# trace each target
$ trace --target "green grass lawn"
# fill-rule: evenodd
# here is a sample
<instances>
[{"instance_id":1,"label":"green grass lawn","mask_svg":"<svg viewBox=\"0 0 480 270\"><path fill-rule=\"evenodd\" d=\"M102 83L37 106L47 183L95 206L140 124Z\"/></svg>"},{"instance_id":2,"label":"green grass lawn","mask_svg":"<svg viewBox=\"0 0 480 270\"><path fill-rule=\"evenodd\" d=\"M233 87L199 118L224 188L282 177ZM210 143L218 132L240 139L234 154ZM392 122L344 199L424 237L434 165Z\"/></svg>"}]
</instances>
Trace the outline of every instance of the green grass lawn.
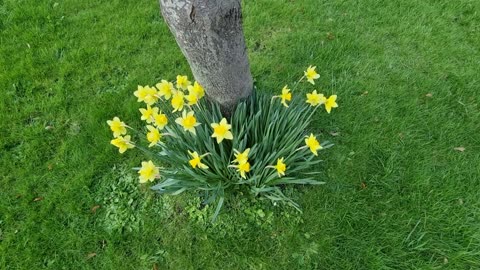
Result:
<instances>
[{"instance_id":1,"label":"green grass lawn","mask_svg":"<svg viewBox=\"0 0 480 270\"><path fill-rule=\"evenodd\" d=\"M244 2L244 27L252 70L259 91L273 93L294 82L309 64L316 65L321 77L317 83L318 90L326 94L338 94L340 107L331 114L318 113L311 128L321 132L320 139L332 141L336 146L322 152L324 186L299 187L289 191L303 207L303 213L247 197L228 198L217 223L212 225L205 221L212 208L197 208L199 201L192 193L174 197L160 197L137 183L136 173L128 168L138 166L144 157L140 151L131 150L122 155L109 142L112 136L105 121L118 114L127 122L140 124L139 105L132 94L138 84L153 84L163 77L173 80L178 73L191 74L187 63L162 19L156 1L94 1L0 0L0 269L430 269L480 269L480 2L475 0L411 0L383 1L265 0Z\"/></svg>"}]
</instances>

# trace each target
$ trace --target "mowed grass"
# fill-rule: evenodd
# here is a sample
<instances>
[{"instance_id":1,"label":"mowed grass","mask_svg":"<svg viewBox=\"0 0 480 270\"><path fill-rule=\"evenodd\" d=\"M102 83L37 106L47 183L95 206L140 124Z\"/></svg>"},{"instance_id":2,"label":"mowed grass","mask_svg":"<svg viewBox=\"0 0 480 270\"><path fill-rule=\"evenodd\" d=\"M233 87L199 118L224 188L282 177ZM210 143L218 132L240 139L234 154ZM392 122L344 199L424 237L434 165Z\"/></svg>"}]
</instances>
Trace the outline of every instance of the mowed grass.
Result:
<instances>
[{"instance_id":1,"label":"mowed grass","mask_svg":"<svg viewBox=\"0 0 480 270\"><path fill-rule=\"evenodd\" d=\"M136 183L135 172L127 169L138 165L146 157L134 150L121 155L109 143L111 136L105 121L116 115L135 126L139 126L139 106L132 94L138 84L153 84L163 77L173 80L175 75L191 71L159 13L157 1L25 1L0 0L0 269L430 269L480 269L480 2L472 0L334 1L303 0L295 1L265 0L244 2L244 27L252 71L259 90L273 93L298 79L308 64L316 65L321 77L315 85L320 92L339 95L339 107L331 114L319 113L311 129L321 133L321 139L332 141L337 146L322 152L324 186L295 188L292 194L304 208L303 214L238 196L227 200L216 226L203 222L206 210L197 210L193 193L171 198L161 198ZM303 84L295 94L302 95L313 88Z\"/></svg>"}]
</instances>

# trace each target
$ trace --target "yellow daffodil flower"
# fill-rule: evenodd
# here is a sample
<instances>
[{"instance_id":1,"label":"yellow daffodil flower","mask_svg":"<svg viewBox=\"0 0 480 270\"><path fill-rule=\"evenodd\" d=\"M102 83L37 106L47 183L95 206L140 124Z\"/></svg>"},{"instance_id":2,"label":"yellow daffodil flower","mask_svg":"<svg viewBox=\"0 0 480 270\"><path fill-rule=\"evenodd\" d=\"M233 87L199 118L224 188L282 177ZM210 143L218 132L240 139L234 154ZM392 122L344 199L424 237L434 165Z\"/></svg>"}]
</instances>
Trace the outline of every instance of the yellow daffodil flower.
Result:
<instances>
[{"instance_id":1,"label":"yellow daffodil flower","mask_svg":"<svg viewBox=\"0 0 480 270\"><path fill-rule=\"evenodd\" d=\"M307 98L306 103L308 103L312 106L317 106L326 102L326 99L323 94L317 94L317 91L315 90L311 93L307 93L306 96Z\"/></svg>"},{"instance_id":2,"label":"yellow daffodil flower","mask_svg":"<svg viewBox=\"0 0 480 270\"><path fill-rule=\"evenodd\" d=\"M289 89L286 84L282 89L282 94L277 96L273 96L272 98L281 98L281 103L286 107L288 107L288 103L287 105L286 101L290 101L292 97L292 94L290 93L290 89Z\"/></svg>"},{"instance_id":3,"label":"yellow daffodil flower","mask_svg":"<svg viewBox=\"0 0 480 270\"><path fill-rule=\"evenodd\" d=\"M189 160L190 165L194 168L198 167L199 168L204 169L208 169L209 167L201 162L201 158L202 158L207 155L208 155L208 153L201 156L199 156L199 155L196 151L192 152L188 151L192 158L193 159Z\"/></svg>"},{"instance_id":4,"label":"yellow daffodil flower","mask_svg":"<svg viewBox=\"0 0 480 270\"><path fill-rule=\"evenodd\" d=\"M183 110L184 104L184 96L183 92L179 91L177 91L177 92L173 94L173 96L171 100L171 104L174 109L172 112L181 111Z\"/></svg>"},{"instance_id":5,"label":"yellow daffodil flower","mask_svg":"<svg viewBox=\"0 0 480 270\"><path fill-rule=\"evenodd\" d=\"M193 86L188 86L188 90L190 94L194 93L197 97L199 99L200 99L205 95L203 87L197 82L195 81Z\"/></svg>"},{"instance_id":6,"label":"yellow daffodil flower","mask_svg":"<svg viewBox=\"0 0 480 270\"><path fill-rule=\"evenodd\" d=\"M149 105L148 104L146 109L142 108L141 108L138 110L142 113L141 120L145 120L148 123L152 123L154 120L154 115L158 114L159 108L155 107L153 108Z\"/></svg>"},{"instance_id":7,"label":"yellow daffodil flower","mask_svg":"<svg viewBox=\"0 0 480 270\"><path fill-rule=\"evenodd\" d=\"M154 121L154 125L158 127L160 130L164 128L168 123L168 119L166 115L160 112L158 113L154 113L153 117Z\"/></svg>"},{"instance_id":8,"label":"yellow daffodil flower","mask_svg":"<svg viewBox=\"0 0 480 270\"><path fill-rule=\"evenodd\" d=\"M250 170L250 163L247 161L248 162L240 163L237 165L231 166L233 167L237 169L237 170L240 174L242 178L246 179L246 172L247 174Z\"/></svg>"},{"instance_id":9,"label":"yellow daffodil flower","mask_svg":"<svg viewBox=\"0 0 480 270\"><path fill-rule=\"evenodd\" d=\"M127 133L126 126L127 125L118 118L119 117L114 117L113 120L108 120L107 123L109 125L114 137L118 137Z\"/></svg>"},{"instance_id":10,"label":"yellow daffodil flower","mask_svg":"<svg viewBox=\"0 0 480 270\"><path fill-rule=\"evenodd\" d=\"M152 161L147 161L149 162L144 161L143 160L141 169L138 172L140 181L138 182L143 183L149 182L147 181L153 182L155 179L159 174L159 169L154 165Z\"/></svg>"},{"instance_id":11,"label":"yellow daffodil flower","mask_svg":"<svg viewBox=\"0 0 480 270\"><path fill-rule=\"evenodd\" d=\"M187 76L183 76L179 75L177 76L176 87L180 89L187 90L188 86L191 85L191 82L189 81Z\"/></svg>"},{"instance_id":12,"label":"yellow daffodil flower","mask_svg":"<svg viewBox=\"0 0 480 270\"><path fill-rule=\"evenodd\" d=\"M144 102L148 105L152 105L156 102L158 101L157 91L156 88L148 86L146 86L147 90L147 94L144 99Z\"/></svg>"},{"instance_id":13,"label":"yellow daffodil flower","mask_svg":"<svg viewBox=\"0 0 480 270\"><path fill-rule=\"evenodd\" d=\"M165 80L161 80L161 82L156 84L156 88L158 89L158 96L160 97L164 97L166 101L170 99L172 95L176 90L173 85L174 84Z\"/></svg>"},{"instance_id":14,"label":"yellow daffodil flower","mask_svg":"<svg viewBox=\"0 0 480 270\"><path fill-rule=\"evenodd\" d=\"M338 106L338 104L336 102L337 95L332 95L327 99L326 100L324 104L327 112L328 113L330 113L332 108L337 108Z\"/></svg>"},{"instance_id":15,"label":"yellow daffodil flower","mask_svg":"<svg viewBox=\"0 0 480 270\"><path fill-rule=\"evenodd\" d=\"M309 147L311 152L316 156L318 156L317 150L323 149L322 148L322 147L314 135L311 132L310 136L306 136L305 143L307 147Z\"/></svg>"},{"instance_id":16,"label":"yellow daffodil flower","mask_svg":"<svg viewBox=\"0 0 480 270\"><path fill-rule=\"evenodd\" d=\"M148 92L146 88L142 86L138 85L137 87L137 91L134 92L134 94L137 98L138 103L139 102L143 102L145 98L148 94Z\"/></svg>"},{"instance_id":17,"label":"yellow daffodil flower","mask_svg":"<svg viewBox=\"0 0 480 270\"><path fill-rule=\"evenodd\" d=\"M225 139L232 140L233 138L233 134L229 130L231 129L231 125L227 122L226 118L222 118L222 120L218 123L212 123L211 126L214 130L213 135L212 133L211 137L216 138L218 144L219 144Z\"/></svg>"},{"instance_id":18,"label":"yellow daffodil flower","mask_svg":"<svg viewBox=\"0 0 480 270\"><path fill-rule=\"evenodd\" d=\"M307 79L307 81L314 85L315 84L314 80L319 78L321 76L315 71L316 67L317 66L309 66L305 72L304 71L304 75Z\"/></svg>"},{"instance_id":19,"label":"yellow daffodil flower","mask_svg":"<svg viewBox=\"0 0 480 270\"><path fill-rule=\"evenodd\" d=\"M277 171L279 177L281 177L285 175L286 168L286 164L284 162L284 158L282 157L277 160L277 162L276 166L273 166Z\"/></svg>"},{"instance_id":20,"label":"yellow daffodil flower","mask_svg":"<svg viewBox=\"0 0 480 270\"><path fill-rule=\"evenodd\" d=\"M188 102L188 105L191 106L197 104L198 100L198 96L195 93L191 92L190 91L189 95L186 95L185 98Z\"/></svg>"},{"instance_id":21,"label":"yellow daffodil flower","mask_svg":"<svg viewBox=\"0 0 480 270\"><path fill-rule=\"evenodd\" d=\"M235 154L234 153L235 159L233 161L233 162L237 162L238 164L242 164L248 162L248 156L250 149L251 148L248 148L243 151L245 152L239 152L238 150L234 150Z\"/></svg>"},{"instance_id":22,"label":"yellow daffodil flower","mask_svg":"<svg viewBox=\"0 0 480 270\"><path fill-rule=\"evenodd\" d=\"M148 86L138 86L137 91L134 92L134 95L138 98L137 101L140 102L144 102L148 105L153 105L158 99L156 89L152 87Z\"/></svg>"},{"instance_id":23,"label":"yellow daffodil flower","mask_svg":"<svg viewBox=\"0 0 480 270\"><path fill-rule=\"evenodd\" d=\"M196 134L195 129L196 126L200 125L200 123L197 123L195 116L193 111L191 111L187 114L186 110L182 112L182 117L177 118L175 121L175 122L183 127L185 131L188 131L194 134L195 135Z\"/></svg>"},{"instance_id":24,"label":"yellow daffodil flower","mask_svg":"<svg viewBox=\"0 0 480 270\"><path fill-rule=\"evenodd\" d=\"M130 141L131 137L130 135L127 135L123 137L122 136L118 136L118 137L112 140L111 139L111 144L119 148L119 153L123 153L128 149L134 148L134 144Z\"/></svg>"},{"instance_id":25,"label":"yellow daffodil flower","mask_svg":"<svg viewBox=\"0 0 480 270\"><path fill-rule=\"evenodd\" d=\"M149 125L146 126L149 131L146 136L148 141L150 142L149 147L153 147L155 145L160 141L162 136L159 131L158 129L153 126Z\"/></svg>"}]
</instances>

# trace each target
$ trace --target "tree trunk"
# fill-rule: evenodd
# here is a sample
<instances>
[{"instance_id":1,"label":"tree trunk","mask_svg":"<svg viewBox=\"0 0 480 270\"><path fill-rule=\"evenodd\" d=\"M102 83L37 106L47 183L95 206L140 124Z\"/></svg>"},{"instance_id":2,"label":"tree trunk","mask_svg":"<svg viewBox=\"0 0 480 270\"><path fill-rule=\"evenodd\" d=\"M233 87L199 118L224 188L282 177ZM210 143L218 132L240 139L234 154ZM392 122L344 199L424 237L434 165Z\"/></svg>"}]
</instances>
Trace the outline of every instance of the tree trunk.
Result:
<instances>
[{"instance_id":1,"label":"tree trunk","mask_svg":"<svg viewBox=\"0 0 480 270\"><path fill-rule=\"evenodd\" d=\"M187 60L195 78L204 88L208 97L221 105L223 114L229 115L240 100L249 96L253 87L253 81L250 71L242 25L241 0L160 0L161 13Z\"/></svg>"}]
</instances>

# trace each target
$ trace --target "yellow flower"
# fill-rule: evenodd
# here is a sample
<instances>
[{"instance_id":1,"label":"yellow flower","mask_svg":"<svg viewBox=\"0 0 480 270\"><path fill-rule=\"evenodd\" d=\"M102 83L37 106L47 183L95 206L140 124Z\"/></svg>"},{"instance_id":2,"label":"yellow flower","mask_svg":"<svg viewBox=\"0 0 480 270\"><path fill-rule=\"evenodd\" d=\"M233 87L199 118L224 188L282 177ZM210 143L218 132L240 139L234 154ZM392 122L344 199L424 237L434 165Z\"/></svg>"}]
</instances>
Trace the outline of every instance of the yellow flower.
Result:
<instances>
[{"instance_id":1,"label":"yellow flower","mask_svg":"<svg viewBox=\"0 0 480 270\"><path fill-rule=\"evenodd\" d=\"M208 169L209 167L201 162L201 158L202 158L207 155L208 155L208 153L201 156L200 157L196 151L192 152L188 151L188 152L192 157L194 159L189 160L190 165L194 168L198 167L199 168L204 169Z\"/></svg>"},{"instance_id":2,"label":"yellow flower","mask_svg":"<svg viewBox=\"0 0 480 270\"><path fill-rule=\"evenodd\" d=\"M282 158L277 159L277 163L276 166L272 166L276 169L279 176L280 177L284 176L285 174L286 168L286 164L283 162L284 160L283 156Z\"/></svg>"},{"instance_id":3,"label":"yellow flower","mask_svg":"<svg viewBox=\"0 0 480 270\"><path fill-rule=\"evenodd\" d=\"M188 86L188 90L190 94L194 93L197 97L199 99L200 99L205 95L203 87L197 82L195 81L193 86Z\"/></svg>"},{"instance_id":4,"label":"yellow flower","mask_svg":"<svg viewBox=\"0 0 480 270\"><path fill-rule=\"evenodd\" d=\"M319 78L321 76L315 71L316 67L317 66L309 66L305 72L304 71L304 75L310 83L314 85L315 84L314 80Z\"/></svg>"},{"instance_id":5,"label":"yellow flower","mask_svg":"<svg viewBox=\"0 0 480 270\"><path fill-rule=\"evenodd\" d=\"M119 117L114 117L113 120L108 120L107 123L109 125L114 137L118 137L127 133L126 126L127 125L118 118Z\"/></svg>"},{"instance_id":6,"label":"yellow flower","mask_svg":"<svg viewBox=\"0 0 480 270\"><path fill-rule=\"evenodd\" d=\"M171 102L171 104L174 109L173 112L180 111L182 111L184 106L184 96L183 92L179 91L178 90L175 94L174 92Z\"/></svg>"},{"instance_id":7,"label":"yellow flower","mask_svg":"<svg viewBox=\"0 0 480 270\"><path fill-rule=\"evenodd\" d=\"M306 136L305 143L307 147L309 147L311 152L316 156L318 156L317 150L323 149L322 148L322 147L314 135L311 132L310 136Z\"/></svg>"},{"instance_id":8,"label":"yellow flower","mask_svg":"<svg viewBox=\"0 0 480 270\"><path fill-rule=\"evenodd\" d=\"M197 104L198 100L198 98L196 94L192 92L190 92L189 95L186 95L185 98L188 102L188 105L191 106Z\"/></svg>"},{"instance_id":9,"label":"yellow flower","mask_svg":"<svg viewBox=\"0 0 480 270\"><path fill-rule=\"evenodd\" d=\"M158 100L158 97L156 95L156 89L152 87L148 86L142 87L144 86L138 86L137 91L134 92L134 95L138 98L137 101L140 102L144 101L147 105L151 105L154 103Z\"/></svg>"},{"instance_id":10,"label":"yellow flower","mask_svg":"<svg viewBox=\"0 0 480 270\"><path fill-rule=\"evenodd\" d=\"M150 125L148 125L146 126L149 131L146 136L148 141L150 142L149 147L153 147L155 145L160 141L162 136L157 128L154 127Z\"/></svg>"},{"instance_id":11,"label":"yellow flower","mask_svg":"<svg viewBox=\"0 0 480 270\"><path fill-rule=\"evenodd\" d=\"M130 135L127 135L123 137L122 136L118 136L118 137L112 140L111 139L111 144L119 148L119 152L122 154L123 153L128 149L134 148L134 146L132 142L130 141L131 137Z\"/></svg>"},{"instance_id":12,"label":"yellow flower","mask_svg":"<svg viewBox=\"0 0 480 270\"><path fill-rule=\"evenodd\" d=\"M336 108L338 107L338 103L337 105L336 100L337 96L336 95L332 95L327 99L326 100L324 104L327 112L328 113L330 113L332 108Z\"/></svg>"},{"instance_id":13,"label":"yellow flower","mask_svg":"<svg viewBox=\"0 0 480 270\"><path fill-rule=\"evenodd\" d=\"M248 173L250 170L250 164L247 160L247 162L241 163L239 165L233 166L231 167L237 168L237 170L240 174L242 178L246 179L246 177L245 173Z\"/></svg>"},{"instance_id":14,"label":"yellow flower","mask_svg":"<svg viewBox=\"0 0 480 270\"><path fill-rule=\"evenodd\" d=\"M156 125L159 129L163 129L168 123L168 119L166 115L160 112L161 113L155 113L153 116L154 121L154 125Z\"/></svg>"},{"instance_id":15,"label":"yellow flower","mask_svg":"<svg viewBox=\"0 0 480 270\"><path fill-rule=\"evenodd\" d=\"M248 148L243 151L245 152L239 152L238 150L234 150L235 154L234 153L235 159L233 161L233 162L237 162L238 164L242 164L248 162L248 156L250 149L251 148Z\"/></svg>"},{"instance_id":16,"label":"yellow flower","mask_svg":"<svg viewBox=\"0 0 480 270\"><path fill-rule=\"evenodd\" d=\"M183 76L179 75L178 74L177 79L176 87L180 89L186 90L191 83L188 79L188 77L187 76Z\"/></svg>"},{"instance_id":17,"label":"yellow flower","mask_svg":"<svg viewBox=\"0 0 480 270\"><path fill-rule=\"evenodd\" d=\"M139 102L143 102L148 93L147 89L145 87L138 85L137 87L137 91L134 92L134 95L138 98L137 101Z\"/></svg>"},{"instance_id":18,"label":"yellow flower","mask_svg":"<svg viewBox=\"0 0 480 270\"><path fill-rule=\"evenodd\" d=\"M317 94L317 91L315 90L311 93L307 93L306 95L307 99L306 103L308 103L312 106L317 106L321 104L325 103L326 99L323 94Z\"/></svg>"},{"instance_id":19,"label":"yellow flower","mask_svg":"<svg viewBox=\"0 0 480 270\"><path fill-rule=\"evenodd\" d=\"M201 124L197 122L193 111L191 111L187 114L186 110L182 112L182 117L178 117L175 121L175 122L183 127L185 131L188 131L196 135L195 128L197 126Z\"/></svg>"},{"instance_id":20,"label":"yellow flower","mask_svg":"<svg viewBox=\"0 0 480 270\"><path fill-rule=\"evenodd\" d=\"M147 181L153 182L155 178L159 175L159 169L154 165L152 161L147 161L149 162L144 161L143 160L141 169L138 171L139 175L140 183L144 183L149 182Z\"/></svg>"},{"instance_id":21,"label":"yellow flower","mask_svg":"<svg viewBox=\"0 0 480 270\"><path fill-rule=\"evenodd\" d=\"M147 109L141 108L138 110L141 112L142 116L141 115L141 120L145 120L148 123L152 123L154 120L154 115L158 114L159 108L155 107L153 108L152 109L150 105L147 105Z\"/></svg>"},{"instance_id":22,"label":"yellow flower","mask_svg":"<svg viewBox=\"0 0 480 270\"><path fill-rule=\"evenodd\" d=\"M176 91L172 83L165 80L161 80L161 82L156 84L156 88L158 89L158 96L163 97L166 99L164 100L169 100L174 92Z\"/></svg>"},{"instance_id":23,"label":"yellow flower","mask_svg":"<svg viewBox=\"0 0 480 270\"><path fill-rule=\"evenodd\" d=\"M275 96L281 98L281 102L285 107L289 107L288 106L286 102L286 101L290 101L292 96L290 92L290 89L287 88L287 85L285 85L282 90L282 94L279 96Z\"/></svg>"},{"instance_id":24,"label":"yellow flower","mask_svg":"<svg viewBox=\"0 0 480 270\"><path fill-rule=\"evenodd\" d=\"M225 139L231 140L233 139L233 135L229 130L231 129L231 125L228 124L226 118L222 118L222 120L218 123L212 123L211 126L214 130L214 132L211 137L215 138L217 139L217 143L219 144Z\"/></svg>"}]
</instances>

